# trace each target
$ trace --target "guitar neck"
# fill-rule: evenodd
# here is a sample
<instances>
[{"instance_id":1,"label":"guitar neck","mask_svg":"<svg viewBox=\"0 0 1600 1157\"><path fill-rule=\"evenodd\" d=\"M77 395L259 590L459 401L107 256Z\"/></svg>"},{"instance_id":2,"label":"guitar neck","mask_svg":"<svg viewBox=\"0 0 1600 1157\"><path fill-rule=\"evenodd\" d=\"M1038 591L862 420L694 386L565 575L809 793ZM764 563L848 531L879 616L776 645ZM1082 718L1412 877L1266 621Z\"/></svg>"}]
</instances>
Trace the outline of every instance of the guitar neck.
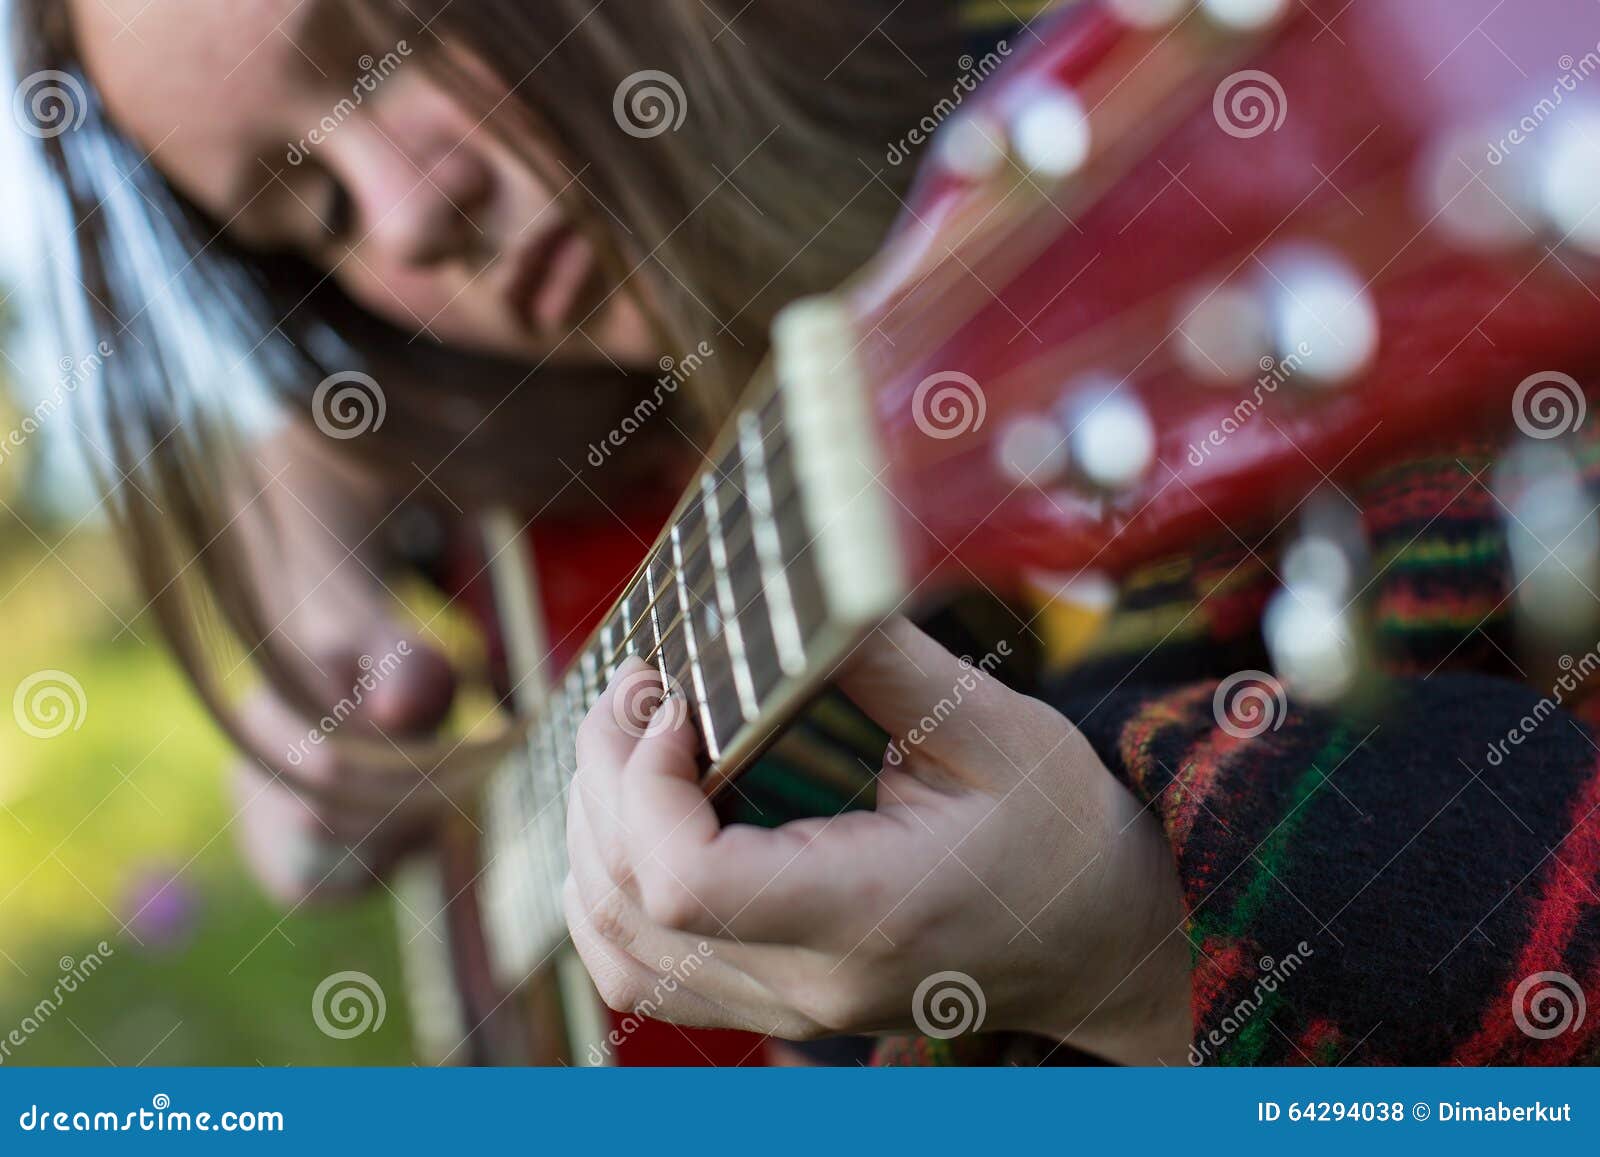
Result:
<instances>
[{"instance_id":1,"label":"guitar neck","mask_svg":"<svg viewBox=\"0 0 1600 1157\"><path fill-rule=\"evenodd\" d=\"M516 696L529 722L526 751L492 779L485 798L488 913L501 975L519 983L558 947L565 933L558 892L566 871L564 835L567 788L575 771L577 727L630 656L649 663L700 735L705 789L720 792L770 743L865 634L907 596L896 523L864 391L854 371L852 328L837 302L816 301L786 315L773 373L755 384L639 567L561 678L537 693ZM492 543L505 627L524 633L537 595L515 542ZM622 681L613 702L620 726L642 729L647 717L636 692L646 690L654 708L656 680ZM536 683L546 647L523 647L535 653L514 679Z\"/></svg>"},{"instance_id":2,"label":"guitar neck","mask_svg":"<svg viewBox=\"0 0 1600 1157\"><path fill-rule=\"evenodd\" d=\"M883 252L835 296L792 305L775 323L772 362L605 620L532 717L528 758L490 786L491 919L510 932L506 974L519 979L565 934L556 893L566 869L562 834L578 724L629 655L648 661L703 737L706 790L720 791L759 753L873 626L929 581L1071 583L1090 571L1110 576L1209 539L1235 539L1252 552L1320 488L1348 483L1395 459L1512 426L1539 442L1570 434L1589 405L1577 377L1600 365L1600 229L1592 143L1575 101L1530 144L1484 168L1479 142L1501 138L1524 106L1523 77L1507 74L1503 50L1455 10L1418 15L1399 0L1341 6L1337 38L1311 3L1273 7L1076 4L1038 25L1030 45L942 128ZM1515 23L1550 55L1600 36L1600 13L1558 0L1524 0Z\"/></svg>"}]
</instances>

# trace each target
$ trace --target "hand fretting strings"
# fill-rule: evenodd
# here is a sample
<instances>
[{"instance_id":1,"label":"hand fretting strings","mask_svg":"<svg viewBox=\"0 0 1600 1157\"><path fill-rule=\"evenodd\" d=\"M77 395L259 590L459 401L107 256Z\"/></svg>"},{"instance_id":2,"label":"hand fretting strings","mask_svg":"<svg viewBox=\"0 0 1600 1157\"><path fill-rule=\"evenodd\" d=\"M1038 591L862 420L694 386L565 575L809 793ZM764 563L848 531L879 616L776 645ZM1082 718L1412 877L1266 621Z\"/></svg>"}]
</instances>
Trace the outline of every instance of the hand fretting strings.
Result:
<instances>
[{"instance_id":1,"label":"hand fretting strings","mask_svg":"<svg viewBox=\"0 0 1600 1157\"><path fill-rule=\"evenodd\" d=\"M671 694L685 697L711 760L748 718L750 701L776 679L778 621L791 620L789 647L804 646L804 626L821 622L820 599L808 611L803 582L791 591L785 568L793 567L798 580L807 572L805 528L777 524L796 508L797 487L787 469L790 450L779 400L770 396L738 417L740 437L707 468L599 629L587 642L563 681L549 689L542 714L531 723L526 761L514 761L490 782L486 801L488 897L509 973L519 975L557 943L564 929L558 891L566 870L563 835L568 787L575 770L576 728L626 655L636 655L657 666ZM747 629L746 649L734 650L728 627ZM757 628L770 632L771 648L757 647ZM742 670L735 662L763 669L742 671L745 695L735 695ZM714 626L697 631L695 618L715 616ZM770 582L774 562L786 579ZM749 613L772 593L760 616Z\"/></svg>"},{"instance_id":2,"label":"hand fretting strings","mask_svg":"<svg viewBox=\"0 0 1600 1157\"><path fill-rule=\"evenodd\" d=\"M769 397L762 405L741 415L738 442L705 472L600 629L584 649L562 689L574 708L590 708L626 656L633 655L657 666L670 694L684 694L698 717L713 758L724 735L713 722L724 715L732 722L755 713L755 682L771 680L773 671L748 669L757 655L786 669L803 662L807 607L790 582L789 572L806 554L805 534L792 517L797 511L798 488L791 469L791 450L778 399ZM726 710L731 691L741 700L737 713Z\"/></svg>"},{"instance_id":3,"label":"hand fretting strings","mask_svg":"<svg viewBox=\"0 0 1600 1157\"><path fill-rule=\"evenodd\" d=\"M694 630L688 615L708 608L721 616L729 633L738 631L747 605L726 607L726 576L749 568L753 549L766 577L781 575L794 559L779 557L776 570L761 557L761 536L793 511L798 490L787 464L791 448L777 393L770 391L760 403L740 417L756 422L764 479L782 475L788 485L747 495L736 486L725 510L726 480L747 463L751 447L742 439L696 482L697 493L677 515L617 604L627 614L641 585L647 589L646 601L613 644L605 642L613 634L615 611L580 655L578 685L564 684L585 711L597 699L624 656L635 653L635 637L644 629L655 641L639 657L656 663L669 689L694 685L703 719L707 697L723 690L733 673L705 687L695 681L695 659L667 664L666 649ZM1031 175L1018 171L1012 189L964 199L945 218L913 224L933 234L919 242L926 252L913 271L896 267L896 283L915 294L918 308L911 314L910 347L932 347L973 312L968 295L953 292L954 282L973 276L972 265L1011 271L1037 257L1041 249L1040 229L1052 234L1064 228L1059 206L1050 214L1026 204L1021 211L995 212L1020 189L1038 189ZM1161 81L1145 81L1129 94L1116 84L1096 98L1129 103L1145 113L1174 104L1164 99L1183 81L1215 63L1190 45L1167 46ZM1096 180L1076 182L1074 204L1091 198L1143 152L1130 140L1122 141L1117 162L1103 166ZM652 573L670 551L665 578L694 574L689 581L652 584ZM761 595L776 596L792 624L795 608L787 590L761 591ZM680 541L680 528L698 510L700 525L688 541ZM680 605L667 623L659 623L659 611L675 593ZM1174 111L1148 122L1142 136L1154 138L1158 126L1179 115ZM784 649L792 660L800 649L791 625ZM1040 365L1069 351L1056 348L1028 365ZM716 528L703 514L707 503L717 507ZM957 248L969 251L967 259L951 258ZM877 294L887 303L887 288L879 287ZM708 495L702 484L715 476ZM722 642L720 631L705 641ZM1091 339L1084 334L1068 347Z\"/></svg>"}]
</instances>

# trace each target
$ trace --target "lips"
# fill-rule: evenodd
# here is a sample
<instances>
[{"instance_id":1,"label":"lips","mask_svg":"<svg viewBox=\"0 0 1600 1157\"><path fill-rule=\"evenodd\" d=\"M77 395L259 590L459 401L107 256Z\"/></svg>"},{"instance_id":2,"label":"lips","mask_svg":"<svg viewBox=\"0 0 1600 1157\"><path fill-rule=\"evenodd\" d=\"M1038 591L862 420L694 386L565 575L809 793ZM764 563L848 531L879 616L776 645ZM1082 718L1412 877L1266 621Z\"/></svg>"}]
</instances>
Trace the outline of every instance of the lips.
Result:
<instances>
[{"instance_id":1,"label":"lips","mask_svg":"<svg viewBox=\"0 0 1600 1157\"><path fill-rule=\"evenodd\" d=\"M520 323L546 334L564 332L576 324L578 307L599 270L593 248L585 237L571 224L562 224L534 239L517 256L515 269L506 293L511 310Z\"/></svg>"}]
</instances>

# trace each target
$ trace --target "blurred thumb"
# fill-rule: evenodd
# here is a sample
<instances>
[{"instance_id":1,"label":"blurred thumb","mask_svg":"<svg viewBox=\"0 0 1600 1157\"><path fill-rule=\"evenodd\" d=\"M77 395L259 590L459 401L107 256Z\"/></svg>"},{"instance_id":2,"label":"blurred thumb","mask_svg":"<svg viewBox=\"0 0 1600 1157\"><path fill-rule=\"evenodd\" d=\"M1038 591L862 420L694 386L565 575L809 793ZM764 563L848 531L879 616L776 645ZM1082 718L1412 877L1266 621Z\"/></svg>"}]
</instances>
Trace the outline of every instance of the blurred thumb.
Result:
<instances>
[{"instance_id":1,"label":"blurred thumb","mask_svg":"<svg viewBox=\"0 0 1600 1157\"><path fill-rule=\"evenodd\" d=\"M391 625L371 632L360 645L344 645L318 656L318 665L327 675L333 704L348 703L347 714L350 721L367 724L389 735L419 737L441 728L453 705L456 689L456 674L444 652Z\"/></svg>"},{"instance_id":2,"label":"blurred thumb","mask_svg":"<svg viewBox=\"0 0 1600 1157\"><path fill-rule=\"evenodd\" d=\"M898 617L884 624L861 646L848 669L836 680L840 689L891 736L884 763L888 770L917 770L907 764L914 752L935 760L959 780L992 779L988 771L999 758L982 731L1014 694L986 671L985 665L956 657L907 620Z\"/></svg>"}]
</instances>

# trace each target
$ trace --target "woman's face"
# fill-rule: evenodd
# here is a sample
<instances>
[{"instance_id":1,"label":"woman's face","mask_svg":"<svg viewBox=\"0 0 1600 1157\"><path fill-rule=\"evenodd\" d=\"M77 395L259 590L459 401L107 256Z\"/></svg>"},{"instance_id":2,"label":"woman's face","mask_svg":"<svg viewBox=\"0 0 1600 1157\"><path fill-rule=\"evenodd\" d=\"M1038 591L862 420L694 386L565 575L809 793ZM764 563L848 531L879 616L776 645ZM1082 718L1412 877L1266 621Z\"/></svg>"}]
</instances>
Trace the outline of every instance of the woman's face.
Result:
<instances>
[{"instance_id":1,"label":"woman's face","mask_svg":"<svg viewBox=\"0 0 1600 1157\"><path fill-rule=\"evenodd\" d=\"M70 0L85 63L112 117L171 182L248 249L297 252L329 272L354 299L397 326L466 348L555 364L614 363L630 370L651 367L661 352L634 294L606 284L592 246L578 234L558 195L572 191L551 188L432 77L421 61L423 44L373 44L327 0Z\"/></svg>"}]
</instances>

